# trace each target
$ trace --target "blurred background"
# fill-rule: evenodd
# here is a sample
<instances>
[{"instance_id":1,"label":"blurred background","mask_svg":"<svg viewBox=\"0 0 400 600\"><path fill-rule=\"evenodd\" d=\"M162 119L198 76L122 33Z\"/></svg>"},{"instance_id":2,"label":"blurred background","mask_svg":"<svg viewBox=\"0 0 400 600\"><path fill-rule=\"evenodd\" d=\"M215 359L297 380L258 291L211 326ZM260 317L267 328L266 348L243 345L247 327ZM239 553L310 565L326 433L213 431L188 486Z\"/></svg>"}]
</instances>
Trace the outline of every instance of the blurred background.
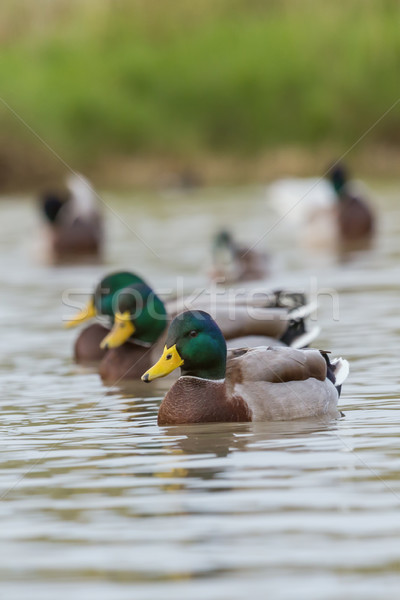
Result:
<instances>
[{"instance_id":1,"label":"blurred background","mask_svg":"<svg viewBox=\"0 0 400 600\"><path fill-rule=\"evenodd\" d=\"M2 444L0 448L0 596L12 600L158 600L253 600L399 599L400 581L400 414L399 379L400 184L400 1L394 0L0 0L0 371ZM156 426L160 399L171 383L125 389L103 385L96 369L74 364L75 331L61 328L79 307L67 302L80 293L85 302L106 273L133 269L161 295L210 287L210 263L220 256L244 289L295 290L320 301L311 325L322 329L314 345L350 360L351 370L340 401L344 419L314 422L226 424L170 428ZM353 224L364 224L367 246L344 253L341 242L353 241ZM351 181L338 179L317 181L340 156ZM259 275L255 285L238 275Z\"/></svg>"},{"instance_id":2,"label":"blurred background","mask_svg":"<svg viewBox=\"0 0 400 600\"><path fill-rule=\"evenodd\" d=\"M351 152L351 166L357 173L390 177L396 173L400 155L400 104L390 109L399 97L400 39L398 32L400 6L397 0L352 0L333 2L285 0L169 0L2 0L0 71L1 91L0 114L0 185L3 190L26 188L65 172L62 161L94 178L97 184L106 186L157 185L176 177L204 183L239 183L262 181L285 174L308 175L325 171L327 163L347 150L388 111Z\"/></svg>"}]
</instances>

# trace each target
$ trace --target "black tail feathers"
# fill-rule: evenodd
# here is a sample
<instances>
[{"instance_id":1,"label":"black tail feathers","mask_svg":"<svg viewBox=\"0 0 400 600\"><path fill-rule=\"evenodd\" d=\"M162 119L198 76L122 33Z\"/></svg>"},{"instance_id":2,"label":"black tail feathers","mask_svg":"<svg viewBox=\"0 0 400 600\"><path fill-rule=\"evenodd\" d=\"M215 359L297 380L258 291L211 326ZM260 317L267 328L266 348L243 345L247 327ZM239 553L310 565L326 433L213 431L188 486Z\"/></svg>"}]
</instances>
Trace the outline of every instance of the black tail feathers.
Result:
<instances>
[{"instance_id":1,"label":"black tail feathers","mask_svg":"<svg viewBox=\"0 0 400 600\"><path fill-rule=\"evenodd\" d=\"M341 393L342 384L338 385L336 385L336 377L335 375L336 367L335 363L334 366L330 361L328 352L324 351L320 351L327 364L327 377L335 386L338 392L339 398Z\"/></svg>"},{"instance_id":2,"label":"black tail feathers","mask_svg":"<svg viewBox=\"0 0 400 600\"><path fill-rule=\"evenodd\" d=\"M299 337L305 333L306 333L306 329L305 322L303 318L296 319L290 320L287 328L284 334L281 336L280 341L287 345L287 346L291 346L294 341Z\"/></svg>"},{"instance_id":3,"label":"black tail feathers","mask_svg":"<svg viewBox=\"0 0 400 600\"><path fill-rule=\"evenodd\" d=\"M302 307L302 306L306 305L307 301L305 294L298 292L292 292L284 290L275 290L273 294L273 301L271 305L277 308L287 308L291 310Z\"/></svg>"}]
</instances>

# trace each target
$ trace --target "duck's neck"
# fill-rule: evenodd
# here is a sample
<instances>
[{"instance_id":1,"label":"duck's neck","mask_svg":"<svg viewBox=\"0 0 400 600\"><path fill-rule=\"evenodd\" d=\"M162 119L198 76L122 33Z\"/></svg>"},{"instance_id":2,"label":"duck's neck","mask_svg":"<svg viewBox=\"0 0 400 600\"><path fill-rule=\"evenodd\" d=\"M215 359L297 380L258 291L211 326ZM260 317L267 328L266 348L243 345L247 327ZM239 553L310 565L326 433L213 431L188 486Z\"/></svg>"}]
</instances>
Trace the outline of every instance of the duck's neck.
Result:
<instances>
[{"instance_id":1,"label":"duck's neck","mask_svg":"<svg viewBox=\"0 0 400 600\"><path fill-rule=\"evenodd\" d=\"M349 199L349 195L348 195L345 187L344 187L340 189L342 190L336 192L336 197L339 204L340 205L345 204Z\"/></svg>"},{"instance_id":2,"label":"duck's neck","mask_svg":"<svg viewBox=\"0 0 400 600\"><path fill-rule=\"evenodd\" d=\"M338 202L340 203L346 200L348 195L348 188L347 181L343 178L337 178L332 181L332 182L336 196Z\"/></svg>"},{"instance_id":3,"label":"duck's neck","mask_svg":"<svg viewBox=\"0 0 400 600\"><path fill-rule=\"evenodd\" d=\"M158 425L165 425L214 422L247 422L252 420L250 409L243 399L235 396L231 397L227 394L225 380L213 381L191 376L181 376L166 395L161 404L158 416Z\"/></svg>"},{"instance_id":4,"label":"duck's neck","mask_svg":"<svg viewBox=\"0 0 400 600\"><path fill-rule=\"evenodd\" d=\"M201 379L215 381L219 381L223 380L225 376L226 368L225 364L221 362L220 365L217 361L216 365L208 366L205 368L193 367L193 368L182 365L181 370L181 376L186 376L195 377Z\"/></svg>"}]
</instances>

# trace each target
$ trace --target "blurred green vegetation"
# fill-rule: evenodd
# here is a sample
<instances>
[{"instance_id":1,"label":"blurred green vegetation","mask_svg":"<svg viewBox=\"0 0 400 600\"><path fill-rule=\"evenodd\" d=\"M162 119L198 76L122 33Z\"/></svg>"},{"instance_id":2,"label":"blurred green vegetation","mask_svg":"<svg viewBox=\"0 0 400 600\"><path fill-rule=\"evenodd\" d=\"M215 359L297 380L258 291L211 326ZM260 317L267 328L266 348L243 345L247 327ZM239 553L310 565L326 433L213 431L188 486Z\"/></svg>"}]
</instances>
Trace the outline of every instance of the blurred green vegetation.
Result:
<instances>
[{"instance_id":1,"label":"blurred green vegetation","mask_svg":"<svg viewBox=\"0 0 400 600\"><path fill-rule=\"evenodd\" d=\"M358 139L400 96L400 2L393 0L111 0L3 0L3 16L0 26L0 75L2 99L66 160L77 159L89 164L110 155L185 156L229 154L248 157L272 148L295 144L316 148L322 144L346 148ZM400 143L400 108L399 104L369 134L366 143L394 145ZM0 139L4 145L23 144L32 136L4 105L0 105Z\"/></svg>"}]
</instances>

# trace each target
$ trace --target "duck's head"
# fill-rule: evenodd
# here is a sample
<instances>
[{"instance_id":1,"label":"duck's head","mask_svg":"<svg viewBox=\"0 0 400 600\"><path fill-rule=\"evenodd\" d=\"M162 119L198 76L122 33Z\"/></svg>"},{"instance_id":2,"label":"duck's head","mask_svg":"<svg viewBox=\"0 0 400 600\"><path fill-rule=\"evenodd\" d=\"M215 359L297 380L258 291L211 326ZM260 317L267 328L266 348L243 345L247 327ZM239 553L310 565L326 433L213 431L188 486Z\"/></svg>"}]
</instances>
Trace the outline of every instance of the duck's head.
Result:
<instances>
[{"instance_id":1,"label":"duck's head","mask_svg":"<svg viewBox=\"0 0 400 600\"><path fill-rule=\"evenodd\" d=\"M212 250L214 259L218 261L219 260L225 260L228 256L230 261L235 252L235 243L232 235L229 231L225 230L221 230L214 236Z\"/></svg>"},{"instance_id":2,"label":"duck's head","mask_svg":"<svg viewBox=\"0 0 400 600\"><path fill-rule=\"evenodd\" d=\"M165 347L162 355L158 362L141 377L143 381L148 382L167 375L180 366L182 375L214 380L225 378L227 349L225 340L219 327L209 314L203 311L188 311L180 314L173 320L169 328Z\"/></svg>"},{"instance_id":3,"label":"duck's head","mask_svg":"<svg viewBox=\"0 0 400 600\"><path fill-rule=\"evenodd\" d=\"M63 206L67 203L70 198L70 193L66 190L49 190L42 193L40 200L42 210L46 218L51 224L55 224L60 211Z\"/></svg>"},{"instance_id":4,"label":"duck's head","mask_svg":"<svg viewBox=\"0 0 400 600\"><path fill-rule=\"evenodd\" d=\"M232 245L233 245L233 239L231 233L227 230L222 230L218 231L214 238L214 248L228 247Z\"/></svg>"},{"instance_id":5,"label":"duck's head","mask_svg":"<svg viewBox=\"0 0 400 600\"><path fill-rule=\"evenodd\" d=\"M103 278L96 287L86 306L80 311L69 321L65 325L66 328L70 328L75 327L99 315L109 316L114 323L114 315L116 308L116 297L120 291L130 285L135 284L144 283L143 279L133 273L125 271L120 271L111 274Z\"/></svg>"},{"instance_id":6,"label":"duck's head","mask_svg":"<svg viewBox=\"0 0 400 600\"><path fill-rule=\"evenodd\" d=\"M336 194L340 195L344 190L348 180L347 170L343 165L339 163L333 167L330 171L330 179L335 190Z\"/></svg>"},{"instance_id":7,"label":"duck's head","mask_svg":"<svg viewBox=\"0 0 400 600\"><path fill-rule=\"evenodd\" d=\"M212 254L216 278L220 277L226 280L234 280L238 275L237 271L236 256L237 251L235 242L230 232L226 230L220 230L215 236L213 240Z\"/></svg>"},{"instance_id":8,"label":"duck's head","mask_svg":"<svg viewBox=\"0 0 400 600\"><path fill-rule=\"evenodd\" d=\"M165 329L167 324L167 313L163 302L146 283L142 282L130 285L119 291L116 297L114 305L114 323L110 332L103 340L99 346L103 349L109 349L118 347L130 339L139 343L150 345L156 342Z\"/></svg>"}]
</instances>

